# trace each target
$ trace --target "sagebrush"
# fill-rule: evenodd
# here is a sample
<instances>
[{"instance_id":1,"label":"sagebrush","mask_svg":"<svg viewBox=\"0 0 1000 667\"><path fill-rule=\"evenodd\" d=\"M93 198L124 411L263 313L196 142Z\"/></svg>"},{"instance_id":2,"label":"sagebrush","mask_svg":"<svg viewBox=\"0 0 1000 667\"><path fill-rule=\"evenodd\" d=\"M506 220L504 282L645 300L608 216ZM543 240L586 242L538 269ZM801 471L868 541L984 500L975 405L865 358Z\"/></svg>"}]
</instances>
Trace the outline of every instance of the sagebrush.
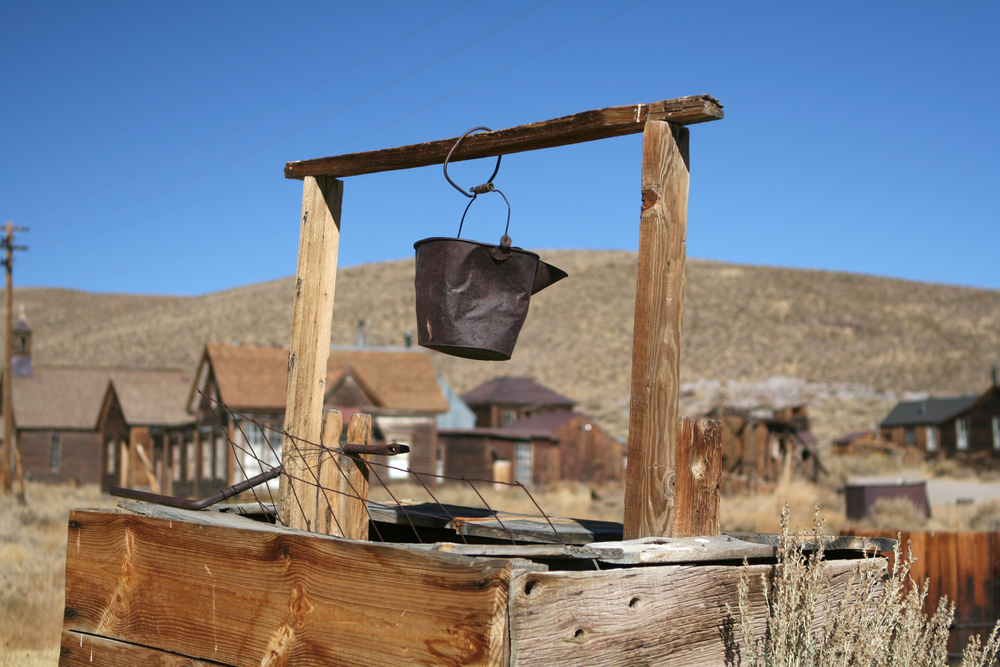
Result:
<instances>
[{"instance_id":1,"label":"sagebrush","mask_svg":"<svg viewBox=\"0 0 1000 667\"><path fill-rule=\"evenodd\" d=\"M743 638L742 664L751 667L810 667L814 666L875 667L944 667L948 665L947 643L955 606L943 597L933 615L926 615L923 608L927 595L927 582L917 583L910 578L912 556L905 556L897 542L892 568L856 567L846 592L830 610L824 607L825 602L831 600L832 584L831 569L824 566L824 523L816 512L811 536L789 531L789 511L786 505L782 511L780 541L777 553L777 564L762 581L767 611L766 628L762 636L754 632L754 613L750 598L751 581L749 571L743 575L739 588L739 610L731 612ZM976 635L964 651L962 667L988 667L996 665L1000 644L1000 625L999 621L985 643Z\"/></svg>"}]
</instances>

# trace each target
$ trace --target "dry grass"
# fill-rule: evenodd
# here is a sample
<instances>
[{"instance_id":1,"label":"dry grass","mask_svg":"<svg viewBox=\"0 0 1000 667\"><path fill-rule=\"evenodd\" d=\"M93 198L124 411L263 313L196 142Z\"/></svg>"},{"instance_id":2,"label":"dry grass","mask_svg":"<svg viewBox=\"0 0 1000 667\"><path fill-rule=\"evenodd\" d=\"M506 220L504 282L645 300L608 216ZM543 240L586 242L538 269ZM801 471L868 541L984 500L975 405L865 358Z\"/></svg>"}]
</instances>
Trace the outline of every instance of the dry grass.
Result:
<instances>
[{"instance_id":1,"label":"dry grass","mask_svg":"<svg viewBox=\"0 0 1000 667\"><path fill-rule=\"evenodd\" d=\"M787 506L781 513L781 535L777 564L769 576L762 576L767 610L765 633L754 633L749 574L745 572L740 584L738 613L731 611L743 638L743 661L736 661L751 667L817 667L831 665L883 667L944 667L948 665L947 644L955 606L943 598L935 613L928 617L922 609L927 593L926 585L909 579L912 557L903 558L897 545L892 571L857 567L848 588L850 592L833 602L831 573L823 564L823 548L818 548L807 554L803 548L805 536L790 531ZM962 667L988 667L995 665L1000 646L1000 625L999 621L984 646L977 635L966 647ZM812 536L821 545L825 529L817 508L813 522ZM825 621L814 629L814 619Z\"/></svg>"},{"instance_id":2,"label":"dry grass","mask_svg":"<svg viewBox=\"0 0 1000 667\"><path fill-rule=\"evenodd\" d=\"M30 665L55 664L62 620L68 512L70 508L91 507L112 507L116 504L94 486L75 488L63 486L48 486L29 482L26 491L28 505L20 506L12 496L0 496L0 665Z\"/></svg>"}]
</instances>

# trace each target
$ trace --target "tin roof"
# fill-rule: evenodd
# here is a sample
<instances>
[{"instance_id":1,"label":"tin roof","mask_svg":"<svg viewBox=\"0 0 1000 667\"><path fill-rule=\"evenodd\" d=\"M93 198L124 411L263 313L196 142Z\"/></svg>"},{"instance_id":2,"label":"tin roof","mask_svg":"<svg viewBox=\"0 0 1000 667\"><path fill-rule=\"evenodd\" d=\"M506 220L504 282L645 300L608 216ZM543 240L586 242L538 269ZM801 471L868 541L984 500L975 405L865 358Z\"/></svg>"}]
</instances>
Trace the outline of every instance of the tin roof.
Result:
<instances>
[{"instance_id":1,"label":"tin roof","mask_svg":"<svg viewBox=\"0 0 1000 667\"><path fill-rule=\"evenodd\" d=\"M948 420L963 412L977 402L981 395L976 394L957 397L939 398L930 398L919 401L899 402L881 423L883 427L918 425L932 425L939 424Z\"/></svg>"},{"instance_id":2,"label":"tin roof","mask_svg":"<svg viewBox=\"0 0 1000 667\"><path fill-rule=\"evenodd\" d=\"M549 389L535 382L529 378L505 376L496 378L472 390L464 395L463 399L470 407L499 404L518 405L536 405L573 407L576 402Z\"/></svg>"}]
</instances>

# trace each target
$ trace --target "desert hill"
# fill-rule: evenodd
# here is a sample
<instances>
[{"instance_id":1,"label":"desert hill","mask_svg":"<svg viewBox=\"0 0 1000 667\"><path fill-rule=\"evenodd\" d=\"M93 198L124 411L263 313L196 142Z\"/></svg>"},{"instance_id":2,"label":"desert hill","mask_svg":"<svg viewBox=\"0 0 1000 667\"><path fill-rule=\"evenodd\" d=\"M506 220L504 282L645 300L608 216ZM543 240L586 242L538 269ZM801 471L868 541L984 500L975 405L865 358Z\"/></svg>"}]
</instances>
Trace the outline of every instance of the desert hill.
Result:
<instances>
[{"instance_id":1,"label":"desert hill","mask_svg":"<svg viewBox=\"0 0 1000 667\"><path fill-rule=\"evenodd\" d=\"M828 438L847 430L869 426L907 392L940 394L982 391L987 386L989 365L1000 361L1000 292L843 273L738 265L692 259L687 263L682 362L682 413L694 414L721 399L748 406L809 401L818 435ZM33 353L36 363L193 368L205 341L284 345L289 341L293 277L195 297L169 297L87 293L65 289L23 288L15 291L15 308L22 304L34 329ZM476 362L430 353L438 371L460 393L498 374L527 375L573 398L620 436L627 431L636 253L620 251L542 251L543 258L568 272L571 277L536 295L511 362ZM359 319L368 321L368 344L378 346L402 346L405 330L415 330L412 259L356 266L339 271L332 345L356 345Z\"/></svg>"}]
</instances>

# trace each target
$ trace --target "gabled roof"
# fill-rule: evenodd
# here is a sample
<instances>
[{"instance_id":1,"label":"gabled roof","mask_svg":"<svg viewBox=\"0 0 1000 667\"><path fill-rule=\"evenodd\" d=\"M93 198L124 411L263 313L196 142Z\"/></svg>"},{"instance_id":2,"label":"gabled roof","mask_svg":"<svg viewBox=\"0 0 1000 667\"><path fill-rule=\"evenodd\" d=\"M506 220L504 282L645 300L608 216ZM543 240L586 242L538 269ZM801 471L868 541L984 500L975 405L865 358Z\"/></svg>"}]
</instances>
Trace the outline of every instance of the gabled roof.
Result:
<instances>
[{"instance_id":1,"label":"gabled roof","mask_svg":"<svg viewBox=\"0 0 1000 667\"><path fill-rule=\"evenodd\" d=\"M328 363L327 386L328 391L349 375L362 386L367 394L379 401L378 407L394 411L435 414L448 410L448 405L437 383L435 372L426 354L417 350L362 349L331 349ZM215 344L206 345L197 375L200 387L209 367L214 374L221 402L235 410L283 412L286 406L286 389L288 366L288 351L282 348ZM196 404L197 392L192 390L188 405Z\"/></svg>"},{"instance_id":2,"label":"gabled roof","mask_svg":"<svg viewBox=\"0 0 1000 667\"><path fill-rule=\"evenodd\" d=\"M535 382L529 378L508 376L496 378L470 391L463 396L463 400L471 407L500 404L527 406L550 406L573 407L576 402L549 389Z\"/></svg>"},{"instance_id":3,"label":"gabled roof","mask_svg":"<svg viewBox=\"0 0 1000 667\"><path fill-rule=\"evenodd\" d=\"M95 430L102 404L110 381L130 382L134 380L178 373L172 370L152 370L78 367L56 367L36 366L31 376L13 376L14 421L18 429L58 429ZM178 409L183 409L183 392L178 404Z\"/></svg>"},{"instance_id":4,"label":"gabled roof","mask_svg":"<svg viewBox=\"0 0 1000 667\"><path fill-rule=\"evenodd\" d=\"M978 394L957 397L939 398L930 398L919 401L899 402L881 423L883 427L919 425L935 425L949 420L973 406L982 397Z\"/></svg>"},{"instance_id":5,"label":"gabled roof","mask_svg":"<svg viewBox=\"0 0 1000 667\"><path fill-rule=\"evenodd\" d=\"M530 417L517 420L503 427L504 430L513 431L526 431L530 432L545 431L554 433L578 416L585 416L581 413L569 411L555 411L535 414Z\"/></svg>"},{"instance_id":6,"label":"gabled roof","mask_svg":"<svg viewBox=\"0 0 1000 667\"><path fill-rule=\"evenodd\" d=\"M185 410L185 402L191 386L191 377L183 371L143 371L112 378L108 384L108 393L115 392L126 423L132 426L176 426L195 422L194 417Z\"/></svg>"}]
</instances>

